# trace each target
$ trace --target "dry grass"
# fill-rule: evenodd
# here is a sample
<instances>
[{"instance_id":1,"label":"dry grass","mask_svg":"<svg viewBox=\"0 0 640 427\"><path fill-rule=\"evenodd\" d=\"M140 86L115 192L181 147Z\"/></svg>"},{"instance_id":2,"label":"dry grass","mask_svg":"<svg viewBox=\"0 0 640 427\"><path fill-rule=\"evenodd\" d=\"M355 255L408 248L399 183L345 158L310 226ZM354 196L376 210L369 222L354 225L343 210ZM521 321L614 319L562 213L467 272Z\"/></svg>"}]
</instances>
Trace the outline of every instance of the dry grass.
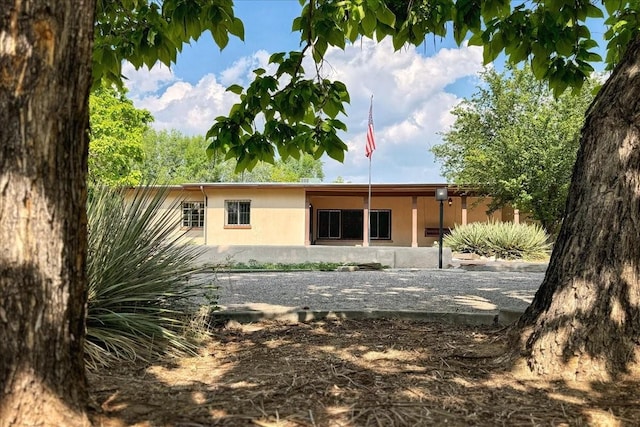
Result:
<instances>
[{"instance_id":1,"label":"dry grass","mask_svg":"<svg viewBox=\"0 0 640 427\"><path fill-rule=\"evenodd\" d=\"M90 374L92 394L98 408L93 420L97 426L194 426L217 425L240 426L329 426L510 425L604 425L619 426L640 424L639 384L634 382L612 384L550 383L524 378L513 373L502 355L506 340L506 331L490 327L475 327L382 320L349 321L341 320L292 325L274 322L249 325L231 324L217 331L198 357L165 360L154 365L124 365Z\"/></svg>"}]
</instances>

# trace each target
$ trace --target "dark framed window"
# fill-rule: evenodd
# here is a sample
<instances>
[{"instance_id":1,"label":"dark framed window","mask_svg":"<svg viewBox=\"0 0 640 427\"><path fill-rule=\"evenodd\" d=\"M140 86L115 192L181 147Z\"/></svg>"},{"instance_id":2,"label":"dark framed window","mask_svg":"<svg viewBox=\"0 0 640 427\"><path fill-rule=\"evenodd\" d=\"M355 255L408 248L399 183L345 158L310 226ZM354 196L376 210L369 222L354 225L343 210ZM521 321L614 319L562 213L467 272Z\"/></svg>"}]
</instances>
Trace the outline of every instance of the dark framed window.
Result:
<instances>
[{"instance_id":1,"label":"dark framed window","mask_svg":"<svg viewBox=\"0 0 640 427\"><path fill-rule=\"evenodd\" d=\"M317 236L319 239L363 240L363 210L347 210L318 210L318 219ZM391 239L391 210L372 210L370 213L370 238L378 240L387 240Z\"/></svg>"},{"instance_id":2,"label":"dark framed window","mask_svg":"<svg viewBox=\"0 0 640 427\"><path fill-rule=\"evenodd\" d=\"M250 206L251 202L244 200L232 200L230 201L225 201L226 211L226 221L225 225L250 225Z\"/></svg>"},{"instance_id":3,"label":"dark framed window","mask_svg":"<svg viewBox=\"0 0 640 427\"><path fill-rule=\"evenodd\" d=\"M204 228L204 204L200 202L182 202L182 226L190 228Z\"/></svg>"},{"instance_id":4,"label":"dark framed window","mask_svg":"<svg viewBox=\"0 0 640 427\"><path fill-rule=\"evenodd\" d=\"M370 238L378 240L387 240L391 239L391 210L372 210L370 213Z\"/></svg>"},{"instance_id":5,"label":"dark framed window","mask_svg":"<svg viewBox=\"0 0 640 427\"><path fill-rule=\"evenodd\" d=\"M323 239L341 239L341 210L318 210L318 238Z\"/></svg>"}]
</instances>

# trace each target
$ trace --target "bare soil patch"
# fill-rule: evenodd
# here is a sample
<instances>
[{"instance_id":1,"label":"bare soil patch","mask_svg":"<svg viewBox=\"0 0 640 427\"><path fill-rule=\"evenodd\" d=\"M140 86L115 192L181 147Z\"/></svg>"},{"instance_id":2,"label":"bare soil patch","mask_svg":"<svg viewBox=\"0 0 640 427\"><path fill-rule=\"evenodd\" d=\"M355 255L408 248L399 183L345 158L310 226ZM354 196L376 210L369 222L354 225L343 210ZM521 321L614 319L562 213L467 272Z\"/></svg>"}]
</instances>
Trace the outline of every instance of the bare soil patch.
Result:
<instances>
[{"instance_id":1,"label":"bare soil patch","mask_svg":"<svg viewBox=\"0 0 640 427\"><path fill-rule=\"evenodd\" d=\"M498 328L383 320L336 320L295 324L270 322L248 325L230 324L216 331L198 357L171 358L152 364L123 364L90 374L91 394L98 408L93 417L95 425L108 427L129 425L144 426L201 426L216 425L239 426L331 426L510 425L613 425L638 425L640 421L640 388L638 382L621 382L610 384L546 382L514 374L505 359L506 331Z\"/></svg>"}]
</instances>

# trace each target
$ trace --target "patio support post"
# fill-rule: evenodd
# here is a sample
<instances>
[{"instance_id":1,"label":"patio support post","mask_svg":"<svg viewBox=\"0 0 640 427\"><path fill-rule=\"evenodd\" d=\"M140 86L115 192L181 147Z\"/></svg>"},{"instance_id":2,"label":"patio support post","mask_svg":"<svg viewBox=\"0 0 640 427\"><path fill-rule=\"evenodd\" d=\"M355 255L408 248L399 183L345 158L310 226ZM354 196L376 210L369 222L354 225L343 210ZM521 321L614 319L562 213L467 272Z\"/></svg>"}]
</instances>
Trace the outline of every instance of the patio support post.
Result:
<instances>
[{"instance_id":1,"label":"patio support post","mask_svg":"<svg viewBox=\"0 0 640 427\"><path fill-rule=\"evenodd\" d=\"M417 223L418 217L417 206L418 208L417 200L417 196L412 196L412 241L411 246L414 247L418 247L418 228Z\"/></svg>"},{"instance_id":2,"label":"patio support post","mask_svg":"<svg viewBox=\"0 0 640 427\"><path fill-rule=\"evenodd\" d=\"M305 238L304 242L305 246L310 246L311 244L311 234L312 232L310 226L311 222L310 213L310 199L308 195L305 195L305 228L304 226L305 234Z\"/></svg>"},{"instance_id":3,"label":"patio support post","mask_svg":"<svg viewBox=\"0 0 640 427\"><path fill-rule=\"evenodd\" d=\"M467 196L462 194L461 199L461 216L462 214L461 221L461 225L467 225Z\"/></svg>"}]
</instances>

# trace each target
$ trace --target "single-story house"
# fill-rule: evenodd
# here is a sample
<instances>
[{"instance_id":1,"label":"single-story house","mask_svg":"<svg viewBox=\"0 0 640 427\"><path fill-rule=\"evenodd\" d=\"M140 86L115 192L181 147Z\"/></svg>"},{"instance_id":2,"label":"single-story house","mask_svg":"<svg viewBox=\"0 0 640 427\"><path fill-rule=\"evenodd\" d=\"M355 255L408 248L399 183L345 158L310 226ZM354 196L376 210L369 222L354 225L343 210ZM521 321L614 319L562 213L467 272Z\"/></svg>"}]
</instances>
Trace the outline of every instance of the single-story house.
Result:
<instances>
[{"instance_id":1,"label":"single-story house","mask_svg":"<svg viewBox=\"0 0 640 427\"><path fill-rule=\"evenodd\" d=\"M170 186L167 207L171 204L178 226L187 232L188 238L197 244L223 246L311 246L316 245L347 246L431 247L438 237L440 202L435 198L437 188L447 188L448 193L443 205L444 228L448 229L454 225L489 220L518 222L518 212L507 208L487 214L488 199L474 196L472 189L446 184L372 184L369 206L369 186L365 184L337 183L194 183ZM170 203L179 199L179 207Z\"/></svg>"}]
</instances>

